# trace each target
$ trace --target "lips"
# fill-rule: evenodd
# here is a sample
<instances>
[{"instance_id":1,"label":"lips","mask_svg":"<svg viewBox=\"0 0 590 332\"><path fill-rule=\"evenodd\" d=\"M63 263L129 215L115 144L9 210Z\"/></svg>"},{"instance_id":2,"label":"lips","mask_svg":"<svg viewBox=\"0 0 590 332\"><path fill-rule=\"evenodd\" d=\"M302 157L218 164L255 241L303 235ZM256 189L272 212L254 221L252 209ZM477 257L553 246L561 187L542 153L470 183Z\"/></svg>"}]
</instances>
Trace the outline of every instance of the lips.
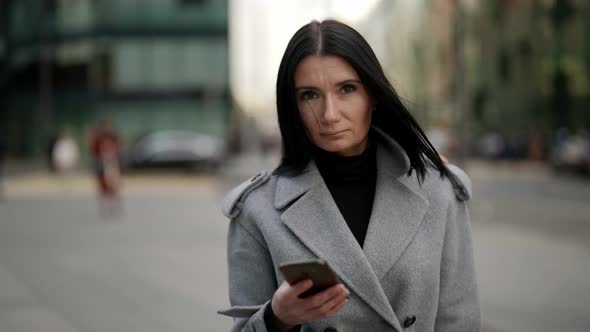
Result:
<instances>
[{"instance_id":1,"label":"lips","mask_svg":"<svg viewBox=\"0 0 590 332\"><path fill-rule=\"evenodd\" d=\"M335 131L320 133L320 136L333 136L344 132L347 130L342 130L340 131Z\"/></svg>"}]
</instances>

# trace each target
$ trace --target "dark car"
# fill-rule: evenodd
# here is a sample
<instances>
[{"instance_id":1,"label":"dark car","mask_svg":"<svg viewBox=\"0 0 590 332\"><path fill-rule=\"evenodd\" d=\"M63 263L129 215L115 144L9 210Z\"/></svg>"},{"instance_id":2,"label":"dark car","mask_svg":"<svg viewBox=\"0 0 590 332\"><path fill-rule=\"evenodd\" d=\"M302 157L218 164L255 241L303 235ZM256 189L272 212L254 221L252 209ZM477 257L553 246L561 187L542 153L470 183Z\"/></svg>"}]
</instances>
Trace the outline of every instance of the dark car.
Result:
<instances>
[{"instance_id":1,"label":"dark car","mask_svg":"<svg viewBox=\"0 0 590 332\"><path fill-rule=\"evenodd\" d=\"M174 130L165 130L150 133L140 137L132 144L126 150L123 155L123 163L126 169L141 168L180 167L191 169L204 168L216 168L221 162L225 153L225 147L222 140L215 137L190 131Z\"/></svg>"},{"instance_id":2,"label":"dark car","mask_svg":"<svg viewBox=\"0 0 590 332\"><path fill-rule=\"evenodd\" d=\"M550 159L551 165L555 171L561 171L584 174L590 174L590 135L584 132L577 135L567 136L562 137L561 139L552 146Z\"/></svg>"}]
</instances>

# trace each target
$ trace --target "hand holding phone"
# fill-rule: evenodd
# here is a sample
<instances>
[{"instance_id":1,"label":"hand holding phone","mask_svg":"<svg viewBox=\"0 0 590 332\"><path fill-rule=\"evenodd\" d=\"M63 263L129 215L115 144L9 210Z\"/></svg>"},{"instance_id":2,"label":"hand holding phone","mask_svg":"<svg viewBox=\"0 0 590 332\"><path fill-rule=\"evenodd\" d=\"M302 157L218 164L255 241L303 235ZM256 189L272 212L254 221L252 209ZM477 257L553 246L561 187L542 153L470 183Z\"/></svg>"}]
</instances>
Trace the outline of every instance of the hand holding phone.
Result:
<instances>
[{"instance_id":1,"label":"hand holding phone","mask_svg":"<svg viewBox=\"0 0 590 332\"><path fill-rule=\"evenodd\" d=\"M313 260L298 262L288 263L280 266L279 269L282 273L285 279L291 286L301 281L307 279L311 279L313 283L312 288L300 295L300 298L304 298L310 296L337 284L339 283L336 275L325 260L317 259L318 260Z\"/></svg>"},{"instance_id":2,"label":"hand holding phone","mask_svg":"<svg viewBox=\"0 0 590 332\"><path fill-rule=\"evenodd\" d=\"M296 325L315 320L330 317L341 309L348 301L349 292L338 280L335 274L324 260L311 260L313 261L298 262L286 264L279 267L286 281L282 283L274 294L271 302L277 325L280 330L288 330Z\"/></svg>"}]
</instances>

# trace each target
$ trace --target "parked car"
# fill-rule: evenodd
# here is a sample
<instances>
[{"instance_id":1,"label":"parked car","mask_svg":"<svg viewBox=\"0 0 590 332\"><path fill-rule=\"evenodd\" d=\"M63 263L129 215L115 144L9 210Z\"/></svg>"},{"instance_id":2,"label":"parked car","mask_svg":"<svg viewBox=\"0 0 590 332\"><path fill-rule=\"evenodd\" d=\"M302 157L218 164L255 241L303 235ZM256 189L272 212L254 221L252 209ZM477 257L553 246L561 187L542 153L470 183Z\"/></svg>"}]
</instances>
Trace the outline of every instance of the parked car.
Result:
<instances>
[{"instance_id":1,"label":"parked car","mask_svg":"<svg viewBox=\"0 0 590 332\"><path fill-rule=\"evenodd\" d=\"M551 164L555 171L568 171L586 174L590 174L590 135L586 132L583 131L575 135L570 135L567 130L561 129L556 135L557 138L552 148L551 155Z\"/></svg>"},{"instance_id":2,"label":"parked car","mask_svg":"<svg viewBox=\"0 0 590 332\"><path fill-rule=\"evenodd\" d=\"M141 168L178 167L193 169L204 167L214 168L220 164L224 156L225 150L224 142L220 139L215 137L191 131L177 130L165 130L154 132L141 136L137 139L127 148L123 154L123 164L126 169Z\"/></svg>"}]
</instances>

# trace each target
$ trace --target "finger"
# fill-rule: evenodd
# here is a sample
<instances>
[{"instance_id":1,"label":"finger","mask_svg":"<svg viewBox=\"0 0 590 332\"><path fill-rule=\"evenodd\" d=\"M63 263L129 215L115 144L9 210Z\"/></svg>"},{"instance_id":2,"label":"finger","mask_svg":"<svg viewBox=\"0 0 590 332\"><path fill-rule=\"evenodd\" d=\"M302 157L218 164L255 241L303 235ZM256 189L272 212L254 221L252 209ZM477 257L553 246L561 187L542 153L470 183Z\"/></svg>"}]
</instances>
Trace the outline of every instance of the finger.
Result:
<instances>
[{"instance_id":1,"label":"finger","mask_svg":"<svg viewBox=\"0 0 590 332\"><path fill-rule=\"evenodd\" d=\"M275 293L276 294L280 294L283 296L285 296L289 291L291 287L291 286L288 282L284 281L280 286Z\"/></svg>"},{"instance_id":2,"label":"finger","mask_svg":"<svg viewBox=\"0 0 590 332\"><path fill-rule=\"evenodd\" d=\"M318 308L328 301L339 296L346 296L350 293L340 284L331 287L325 290L310 297L305 306L310 309Z\"/></svg>"},{"instance_id":3,"label":"finger","mask_svg":"<svg viewBox=\"0 0 590 332\"><path fill-rule=\"evenodd\" d=\"M349 299L348 298L344 298L343 300L338 303L322 315L325 318L329 317L333 315L337 312L348 303Z\"/></svg>"},{"instance_id":4,"label":"finger","mask_svg":"<svg viewBox=\"0 0 590 332\"><path fill-rule=\"evenodd\" d=\"M289 295L289 296L296 297L308 290L312 288L313 284L312 280L310 279L307 279L300 281L293 285L292 284L289 290L288 289Z\"/></svg>"},{"instance_id":5,"label":"finger","mask_svg":"<svg viewBox=\"0 0 590 332\"><path fill-rule=\"evenodd\" d=\"M338 293L337 295L329 299L317 307L311 310L315 311L321 315L322 315L329 311L348 297L348 293Z\"/></svg>"},{"instance_id":6,"label":"finger","mask_svg":"<svg viewBox=\"0 0 590 332\"><path fill-rule=\"evenodd\" d=\"M304 316L311 317L312 320L326 318L337 312L341 307L347 303L348 299L346 296L338 296L326 302L321 306L304 312Z\"/></svg>"},{"instance_id":7,"label":"finger","mask_svg":"<svg viewBox=\"0 0 590 332\"><path fill-rule=\"evenodd\" d=\"M289 283L285 281L283 281L279 288L280 289L285 290L289 288L290 287L291 287Z\"/></svg>"}]
</instances>

